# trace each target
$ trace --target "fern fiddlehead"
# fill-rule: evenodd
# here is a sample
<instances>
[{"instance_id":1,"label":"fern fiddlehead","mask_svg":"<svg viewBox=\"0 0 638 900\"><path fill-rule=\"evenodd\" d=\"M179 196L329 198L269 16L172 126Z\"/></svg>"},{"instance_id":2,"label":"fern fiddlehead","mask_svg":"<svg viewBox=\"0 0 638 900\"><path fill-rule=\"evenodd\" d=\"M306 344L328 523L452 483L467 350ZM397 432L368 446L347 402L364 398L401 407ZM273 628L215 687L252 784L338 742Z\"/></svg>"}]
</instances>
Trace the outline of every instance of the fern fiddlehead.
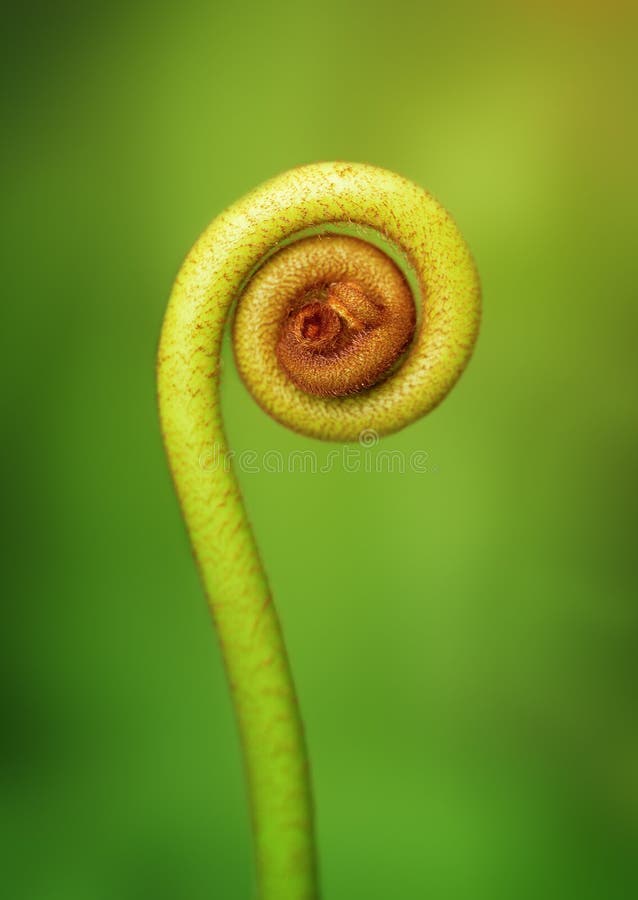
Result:
<instances>
[{"instance_id":1,"label":"fern fiddlehead","mask_svg":"<svg viewBox=\"0 0 638 900\"><path fill-rule=\"evenodd\" d=\"M221 341L234 299L233 345L240 374L255 399L271 416L296 431L319 439L353 441L367 428L386 435L409 424L435 407L456 382L472 351L479 324L480 289L470 252L452 219L428 193L396 174L367 165L326 162L294 169L261 186L217 217L195 243L177 276L164 321L158 358L158 390L162 431L172 475L220 641L243 747L253 827L259 892L262 900L312 900L318 896L311 790L303 730L281 629L231 466L202 467L202 457L213 443L228 454L219 400ZM412 273L418 297L406 281L405 271Z\"/></svg>"}]
</instances>

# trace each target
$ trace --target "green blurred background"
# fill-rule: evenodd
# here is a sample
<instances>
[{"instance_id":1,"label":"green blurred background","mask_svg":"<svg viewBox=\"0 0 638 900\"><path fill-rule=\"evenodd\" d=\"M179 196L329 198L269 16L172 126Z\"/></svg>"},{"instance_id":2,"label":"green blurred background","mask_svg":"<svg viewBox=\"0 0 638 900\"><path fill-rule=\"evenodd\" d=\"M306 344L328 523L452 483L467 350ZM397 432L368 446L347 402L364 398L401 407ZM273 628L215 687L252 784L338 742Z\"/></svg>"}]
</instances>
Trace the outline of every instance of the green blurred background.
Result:
<instances>
[{"instance_id":1,"label":"green blurred background","mask_svg":"<svg viewBox=\"0 0 638 900\"><path fill-rule=\"evenodd\" d=\"M3 186L4 292L2 434L4 465L1 787L2 793L2 894L13 900L230 900L252 896L250 842L238 746L219 655L166 468L155 417L154 355L167 295L179 262L209 219L262 180L299 163L332 158L373 162L404 174L431 190L452 211L475 254L484 287L485 316L475 358L458 386L436 413L382 444L380 448L428 452L426 473L241 474L243 488L275 592L297 680L313 761L323 885L327 900L568 898L614 900L638 895L638 632L636 566L636 283L636 22L621 4L422 5L395 3L63 3L5 10ZM245 392L227 355L223 396L231 442L236 449L328 450L269 421Z\"/></svg>"}]
</instances>

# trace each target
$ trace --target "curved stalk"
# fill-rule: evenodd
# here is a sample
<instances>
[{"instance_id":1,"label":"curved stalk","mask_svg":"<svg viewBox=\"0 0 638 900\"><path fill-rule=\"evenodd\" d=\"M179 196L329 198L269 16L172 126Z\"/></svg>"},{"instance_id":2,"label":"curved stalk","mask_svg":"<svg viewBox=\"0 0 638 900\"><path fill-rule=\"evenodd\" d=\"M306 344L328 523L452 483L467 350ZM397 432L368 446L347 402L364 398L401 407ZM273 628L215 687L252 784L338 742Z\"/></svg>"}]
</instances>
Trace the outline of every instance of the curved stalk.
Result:
<instances>
[{"instance_id":1,"label":"curved stalk","mask_svg":"<svg viewBox=\"0 0 638 900\"><path fill-rule=\"evenodd\" d=\"M427 192L393 173L365 165L326 163L297 168L261 186L214 220L188 254L175 282L163 326L158 359L158 387L162 431L176 489L220 642L243 747L253 827L259 888L261 900L313 900L318 896L311 788L303 730L281 629L231 465L202 466L211 445L220 449L222 463L228 451L220 409L220 355L223 332L234 300L239 297L234 326L235 355L243 379L256 400L276 419L307 435L326 440L354 440L369 428L383 435L405 426L433 408L453 386L471 353L479 324L479 283L470 253L451 218ZM421 307L418 311L401 271L381 250L361 248L363 229L371 229L411 268L419 287ZM346 226L359 237L296 239L312 230L329 232Z\"/></svg>"}]
</instances>

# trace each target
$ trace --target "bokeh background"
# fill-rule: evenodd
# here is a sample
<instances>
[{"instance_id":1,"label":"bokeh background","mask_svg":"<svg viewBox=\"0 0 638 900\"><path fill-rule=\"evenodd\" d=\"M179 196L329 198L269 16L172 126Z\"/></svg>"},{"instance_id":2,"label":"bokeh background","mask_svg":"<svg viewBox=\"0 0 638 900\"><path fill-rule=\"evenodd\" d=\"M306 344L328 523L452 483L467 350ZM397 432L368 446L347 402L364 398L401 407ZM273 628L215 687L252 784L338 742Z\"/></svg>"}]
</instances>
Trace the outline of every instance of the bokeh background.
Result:
<instances>
[{"instance_id":1,"label":"bokeh background","mask_svg":"<svg viewBox=\"0 0 638 900\"><path fill-rule=\"evenodd\" d=\"M16 900L240 900L254 889L239 749L219 654L165 465L154 400L154 355L166 299L181 259L210 218L259 182L298 163L334 158L368 161L399 171L430 189L452 211L475 254L483 281L485 313L476 355L458 387L435 413L377 448L427 452L426 473L241 473L242 485L275 592L299 689L313 761L323 885L327 900L564 898L622 900L638 895L638 685L636 409L636 27L629 10L619 3L414 4L325 0L321 3L70 3L17 5L4 13L3 269L2 390L3 524L1 790L2 894ZM248 397L227 354L223 401L235 449L328 450L271 422Z\"/></svg>"}]
</instances>

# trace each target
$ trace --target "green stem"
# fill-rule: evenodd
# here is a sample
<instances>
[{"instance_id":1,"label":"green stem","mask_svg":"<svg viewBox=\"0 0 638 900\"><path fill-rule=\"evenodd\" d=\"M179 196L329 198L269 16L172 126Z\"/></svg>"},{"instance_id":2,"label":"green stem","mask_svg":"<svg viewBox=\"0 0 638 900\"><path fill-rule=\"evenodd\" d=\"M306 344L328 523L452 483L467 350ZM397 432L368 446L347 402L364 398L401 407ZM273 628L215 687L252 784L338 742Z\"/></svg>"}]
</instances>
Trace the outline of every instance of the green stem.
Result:
<instances>
[{"instance_id":1,"label":"green stem","mask_svg":"<svg viewBox=\"0 0 638 900\"><path fill-rule=\"evenodd\" d=\"M260 403L280 421L305 434L329 440L353 440L367 428L382 434L397 430L432 409L455 383L471 351L479 324L479 286L471 256L450 217L426 192L396 175L370 166L327 163L294 169L251 193L213 221L188 254L174 285L162 331L158 361L158 384L161 425L171 470L199 570L218 633L243 746L253 826L259 888L261 900L312 900L318 896L312 801L305 739L281 630L235 476L226 461L227 448L220 408L220 357L222 337L232 303L251 274L273 250L303 230L333 222L369 226L398 250L415 271L425 301L419 331L404 362L385 382L351 398L308 397L270 366L272 385L257 368L255 347L240 337L235 346L243 376ZM220 454L221 465L208 465L212 449Z\"/></svg>"}]
</instances>

